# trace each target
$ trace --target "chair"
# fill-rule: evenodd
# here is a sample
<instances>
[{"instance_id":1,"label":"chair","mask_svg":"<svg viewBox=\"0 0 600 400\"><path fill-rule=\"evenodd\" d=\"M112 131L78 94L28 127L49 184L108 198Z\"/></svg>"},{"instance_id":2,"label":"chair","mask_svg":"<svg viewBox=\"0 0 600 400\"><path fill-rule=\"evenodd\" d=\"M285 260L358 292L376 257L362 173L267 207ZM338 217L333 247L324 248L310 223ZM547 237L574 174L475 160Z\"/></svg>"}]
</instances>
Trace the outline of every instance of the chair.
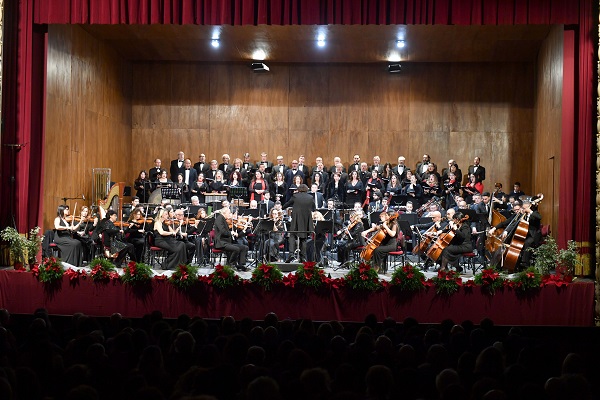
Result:
<instances>
[{"instance_id":1,"label":"chair","mask_svg":"<svg viewBox=\"0 0 600 400\"><path fill-rule=\"evenodd\" d=\"M478 268L476 263L475 262L476 257L477 259L477 255L473 252L469 252L467 253L463 253L460 258L459 263L459 265L463 265L464 270L471 269L473 274L476 274L477 270L482 268L484 264L480 264L480 268Z\"/></svg>"},{"instance_id":2,"label":"chair","mask_svg":"<svg viewBox=\"0 0 600 400\"><path fill-rule=\"evenodd\" d=\"M400 258L400 262L403 267L405 264L405 253L403 249L404 237L402 236L398 236L397 243L397 247L395 251L389 252L387 257L386 264L386 269L385 273L392 268L396 270L398 263L398 258Z\"/></svg>"},{"instance_id":3,"label":"chair","mask_svg":"<svg viewBox=\"0 0 600 400\"><path fill-rule=\"evenodd\" d=\"M215 234L214 230L211 230L209 234L209 244L211 259L215 259L218 255L219 260L219 264L222 264L222 257L224 253L227 259L228 256L224 250L220 250L215 248L214 245L214 240Z\"/></svg>"},{"instance_id":4,"label":"chair","mask_svg":"<svg viewBox=\"0 0 600 400\"><path fill-rule=\"evenodd\" d=\"M150 264L153 268L157 262L160 268L160 269L164 269L164 264L168 255L168 251L164 249L155 245L155 241L154 234L150 233L148 236L148 243L150 259Z\"/></svg>"},{"instance_id":5,"label":"chair","mask_svg":"<svg viewBox=\"0 0 600 400\"><path fill-rule=\"evenodd\" d=\"M60 250L60 249L56 243L53 242L49 244L50 250L51 248L52 256L55 258L60 258L61 253Z\"/></svg>"}]
</instances>

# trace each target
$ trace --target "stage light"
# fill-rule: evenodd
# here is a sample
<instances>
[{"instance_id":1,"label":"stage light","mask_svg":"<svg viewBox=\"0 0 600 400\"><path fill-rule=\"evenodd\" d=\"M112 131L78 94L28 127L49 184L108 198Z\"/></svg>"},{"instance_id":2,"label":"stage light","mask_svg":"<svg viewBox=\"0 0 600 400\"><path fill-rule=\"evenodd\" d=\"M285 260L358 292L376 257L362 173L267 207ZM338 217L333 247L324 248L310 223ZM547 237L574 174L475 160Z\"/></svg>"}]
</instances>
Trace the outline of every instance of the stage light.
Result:
<instances>
[{"instance_id":1,"label":"stage light","mask_svg":"<svg viewBox=\"0 0 600 400\"><path fill-rule=\"evenodd\" d=\"M396 43L397 47L400 48L404 48L405 46L405 41L403 40L398 40Z\"/></svg>"},{"instance_id":2,"label":"stage light","mask_svg":"<svg viewBox=\"0 0 600 400\"><path fill-rule=\"evenodd\" d=\"M264 63L260 62L253 62L250 66L254 73L255 72L265 72L270 71L269 67Z\"/></svg>"},{"instance_id":3,"label":"stage light","mask_svg":"<svg viewBox=\"0 0 600 400\"><path fill-rule=\"evenodd\" d=\"M220 43L218 39L212 39L211 43L212 47L217 48L219 47Z\"/></svg>"},{"instance_id":4,"label":"stage light","mask_svg":"<svg viewBox=\"0 0 600 400\"><path fill-rule=\"evenodd\" d=\"M325 40L325 34L321 33L320 33L317 38L317 45L320 47L324 47L326 43Z\"/></svg>"},{"instance_id":5,"label":"stage light","mask_svg":"<svg viewBox=\"0 0 600 400\"><path fill-rule=\"evenodd\" d=\"M401 71L401 64L395 63L389 63L387 69L389 73L400 73Z\"/></svg>"}]
</instances>

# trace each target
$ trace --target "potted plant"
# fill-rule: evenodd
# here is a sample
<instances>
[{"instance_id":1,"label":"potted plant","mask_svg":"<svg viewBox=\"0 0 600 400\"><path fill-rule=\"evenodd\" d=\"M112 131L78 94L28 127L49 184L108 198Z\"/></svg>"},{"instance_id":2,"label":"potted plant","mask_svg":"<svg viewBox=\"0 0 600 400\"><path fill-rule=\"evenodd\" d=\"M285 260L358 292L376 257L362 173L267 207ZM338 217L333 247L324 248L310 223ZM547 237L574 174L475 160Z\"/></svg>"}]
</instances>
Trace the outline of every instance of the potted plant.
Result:
<instances>
[{"instance_id":1,"label":"potted plant","mask_svg":"<svg viewBox=\"0 0 600 400\"><path fill-rule=\"evenodd\" d=\"M567 249L561 249L558 253L558 263L556 269L556 273L562 277L572 277L575 272L575 268L582 265L577 250L576 242L570 239L567 243Z\"/></svg>"},{"instance_id":2,"label":"potted plant","mask_svg":"<svg viewBox=\"0 0 600 400\"><path fill-rule=\"evenodd\" d=\"M44 235L39 235L40 227L35 227L30 230L27 237L25 239L25 248L27 255L27 260L30 267L37 264L37 255L40 251Z\"/></svg>"},{"instance_id":3,"label":"potted plant","mask_svg":"<svg viewBox=\"0 0 600 400\"><path fill-rule=\"evenodd\" d=\"M9 248L11 257L14 264L15 269L23 269L23 265L25 261L26 238L22 235L13 227L8 226L0 232L0 237L9 244Z\"/></svg>"},{"instance_id":4,"label":"potted plant","mask_svg":"<svg viewBox=\"0 0 600 400\"><path fill-rule=\"evenodd\" d=\"M547 236L544 243L537 247L538 248L527 250L533 252L534 257L534 261L533 265L540 273L545 274L549 274L551 270L555 269L558 261L558 248L557 244L555 240L552 236Z\"/></svg>"}]
</instances>

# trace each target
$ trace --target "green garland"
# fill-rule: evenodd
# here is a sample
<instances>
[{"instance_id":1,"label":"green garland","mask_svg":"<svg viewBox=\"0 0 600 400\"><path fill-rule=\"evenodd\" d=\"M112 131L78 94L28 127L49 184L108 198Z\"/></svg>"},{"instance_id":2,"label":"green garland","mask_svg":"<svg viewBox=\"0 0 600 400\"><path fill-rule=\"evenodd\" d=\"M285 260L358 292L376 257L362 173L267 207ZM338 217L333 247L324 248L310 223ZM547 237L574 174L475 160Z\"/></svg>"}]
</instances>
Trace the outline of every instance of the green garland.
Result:
<instances>
[{"instance_id":1,"label":"green garland","mask_svg":"<svg viewBox=\"0 0 600 400\"><path fill-rule=\"evenodd\" d=\"M91 271L90 275L93 281L97 282L106 281L110 280L110 279L118 276L116 272L116 268L113 263L106 259L102 258L95 258L90 264Z\"/></svg>"},{"instance_id":2,"label":"green garland","mask_svg":"<svg viewBox=\"0 0 600 400\"><path fill-rule=\"evenodd\" d=\"M242 281L238 275L237 275L232 267L225 265L219 264L215 266L215 270L209 275L207 281L205 282L209 284L220 289L225 289L236 286L240 285Z\"/></svg>"},{"instance_id":3,"label":"green garland","mask_svg":"<svg viewBox=\"0 0 600 400\"><path fill-rule=\"evenodd\" d=\"M139 284L147 284L152 279L153 275L152 269L149 265L142 263L137 263L134 261L130 261L123 269L123 274L121 277L122 282L126 284L134 285Z\"/></svg>"},{"instance_id":4,"label":"green garland","mask_svg":"<svg viewBox=\"0 0 600 400\"><path fill-rule=\"evenodd\" d=\"M178 288L182 290L186 290L198 282L198 267L184 264L179 264L175 269L173 273L169 278L169 282Z\"/></svg>"},{"instance_id":5,"label":"green garland","mask_svg":"<svg viewBox=\"0 0 600 400\"><path fill-rule=\"evenodd\" d=\"M392 275L390 283L392 287L396 287L402 291L413 292L419 291L425 287L425 276L422 271L410 264L406 264L401 268L396 270Z\"/></svg>"},{"instance_id":6,"label":"green garland","mask_svg":"<svg viewBox=\"0 0 600 400\"><path fill-rule=\"evenodd\" d=\"M279 268L272 264L261 264L253 270L251 280L254 283L260 286L265 290L271 290L274 285L277 284L282 283L283 275Z\"/></svg>"},{"instance_id":7,"label":"green garland","mask_svg":"<svg viewBox=\"0 0 600 400\"><path fill-rule=\"evenodd\" d=\"M344 276L345 285L355 290L363 291L374 292L382 288L382 285L379 279L378 274L371 266L370 264L361 262L360 264L355 263L350 267L350 271Z\"/></svg>"}]
</instances>

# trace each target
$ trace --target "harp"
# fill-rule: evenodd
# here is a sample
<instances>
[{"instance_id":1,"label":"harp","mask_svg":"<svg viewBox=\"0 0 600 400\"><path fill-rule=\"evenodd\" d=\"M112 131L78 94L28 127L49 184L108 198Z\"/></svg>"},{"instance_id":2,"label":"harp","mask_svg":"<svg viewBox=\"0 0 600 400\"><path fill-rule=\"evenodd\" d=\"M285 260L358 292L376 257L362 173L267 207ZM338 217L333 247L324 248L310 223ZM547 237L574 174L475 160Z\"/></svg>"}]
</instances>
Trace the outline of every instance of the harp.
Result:
<instances>
[{"instance_id":1,"label":"harp","mask_svg":"<svg viewBox=\"0 0 600 400\"><path fill-rule=\"evenodd\" d=\"M123 182L116 182L110 189L105 199L99 199L98 201L100 216L102 218L106 217L106 212L110 209L114 210L117 214L118 218L121 219L123 214L123 205L124 189L127 183Z\"/></svg>"}]
</instances>

